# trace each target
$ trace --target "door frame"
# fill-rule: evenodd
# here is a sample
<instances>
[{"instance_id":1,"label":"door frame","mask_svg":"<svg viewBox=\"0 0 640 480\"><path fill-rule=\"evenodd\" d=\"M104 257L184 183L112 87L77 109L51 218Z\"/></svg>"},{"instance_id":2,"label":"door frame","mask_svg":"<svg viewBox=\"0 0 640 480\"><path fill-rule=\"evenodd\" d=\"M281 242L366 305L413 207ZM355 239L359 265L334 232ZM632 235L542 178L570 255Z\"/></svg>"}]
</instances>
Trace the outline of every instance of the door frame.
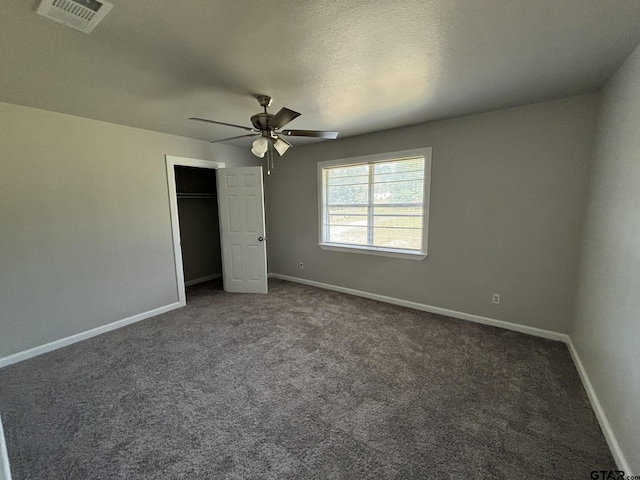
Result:
<instances>
[{"instance_id":1,"label":"door frame","mask_svg":"<svg viewBox=\"0 0 640 480\"><path fill-rule=\"evenodd\" d=\"M177 290L178 296L178 303L182 306L186 306L186 296L184 276L184 268L182 258L181 240L179 223L178 204L175 177L175 166L184 166L209 169L225 168L225 162L221 162L169 155L165 155L171 224Z\"/></svg>"}]
</instances>

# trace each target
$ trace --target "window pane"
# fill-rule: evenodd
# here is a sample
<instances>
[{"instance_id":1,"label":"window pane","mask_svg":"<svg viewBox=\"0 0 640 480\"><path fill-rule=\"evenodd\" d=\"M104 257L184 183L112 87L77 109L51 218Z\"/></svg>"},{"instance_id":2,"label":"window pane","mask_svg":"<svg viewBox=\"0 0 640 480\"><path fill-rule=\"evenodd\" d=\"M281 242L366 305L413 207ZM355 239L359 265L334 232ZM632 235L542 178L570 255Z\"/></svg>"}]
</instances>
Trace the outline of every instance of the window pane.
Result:
<instances>
[{"instance_id":1,"label":"window pane","mask_svg":"<svg viewBox=\"0 0 640 480\"><path fill-rule=\"evenodd\" d=\"M424 178L424 158L414 158L405 160L374 163L374 182L387 182L405 180L416 180Z\"/></svg>"},{"instance_id":2,"label":"window pane","mask_svg":"<svg viewBox=\"0 0 640 480\"><path fill-rule=\"evenodd\" d=\"M366 164L362 165L326 169L327 179L327 186L341 185L359 183L369 184L369 165Z\"/></svg>"},{"instance_id":3,"label":"window pane","mask_svg":"<svg viewBox=\"0 0 640 480\"><path fill-rule=\"evenodd\" d=\"M333 205L337 204L341 205L350 204L368 204L368 184L356 184L354 185L347 185L331 186L327 187L327 200L329 205Z\"/></svg>"},{"instance_id":4,"label":"window pane","mask_svg":"<svg viewBox=\"0 0 640 480\"><path fill-rule=\"evenodd\" d=\"M367 226L367 215L368 207L338 207L328 206L328 224L332 226L346 226L350 225L355 226Z\"/></svg>"},{"instance_id":5,"label":"window pane","mask_svg":"<svg viewBox=\"0 0 640 480\"><path fill-rule=\"evenodd\" d=\"M387 183L379 183L374 185L374 204L401 204L422 203L423 193L423 180L410 180L408 181L403 181Z\"/></svg>"},{"instance_id":6,"label":"window pane","mask_svg":"<svg viewBox=\"0 0 640 480\"><path fill-rule=\"evenodd\" d=\"M423 199L424 177L424 159L420 157L412 159L390 162L383 162L374 164L374 197L373 202L376 204L395 204L422 203Z\"/></svg>"},{"instance_id":7,"label":"window pane","mask_svg":"<svg viewBox=\"0 0 640 480\"><path fill-rule=\"evenodd\" d=\"M422 206L403 207L391 206L378 206L374 208L374 245L389 248L409 249L420 250L422 243Z\"/></svg>"},{"instance_id":8,"label":"window pane","mask_svg":"<svg viewBox=\"0 0 640 480\"><path fill-rule=\"evenodd\" d=\"M400 249L421 250L422 238L422 233L421 229L400 228L375 227L373 233L374 240L373 243L374 246Z\"/></svg>"},{"instance_id":9,"label":"window pane","mask_svg":"<svg viewBox=\"0 0 640 480\"><path fill-rule=\"evenodd\" d=\"M422 211L421 207L374 207L374 226L378 227L413 228L421 229L422 225Z\"/></svg>"},{"instance_id":10,"label":"window pane","mask_svg":"<svg viewBox=\"0 0 640 480\"><path fill-rule=\"evenodd\" d=\"M327 201L329 205L367 204L369 200L369 165L365 164L345 167L331 168L326 170L326 181Z\"/></svg>"},{"instance_id":11,"label":"window pane","mask_svg":"<svg viewBox=\"0 0 640 480\"><path fill-rule=\"evenodd\" d=\"M328 237L328 241L334 243L352 244L363 245L367 245L367 238L368 228L365 226L327 226Z\"/></svg>"}]
</instances>

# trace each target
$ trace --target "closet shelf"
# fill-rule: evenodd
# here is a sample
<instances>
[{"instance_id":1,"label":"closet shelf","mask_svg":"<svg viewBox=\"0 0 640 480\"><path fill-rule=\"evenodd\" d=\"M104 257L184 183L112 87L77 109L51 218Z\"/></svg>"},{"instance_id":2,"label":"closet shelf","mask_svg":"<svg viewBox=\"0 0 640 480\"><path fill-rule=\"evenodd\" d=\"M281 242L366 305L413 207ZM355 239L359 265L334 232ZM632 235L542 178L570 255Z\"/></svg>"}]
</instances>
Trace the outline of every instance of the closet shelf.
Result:
<instances>
[{"instance_id":1,"label":"closet shelf","mask_svg":"<svg viewBox=\"0 0 640 480\"><path fill-rule=\"evenodd\" d=\"M207 199L217 199L217 195L212 193L177 193L177 197L180 198L186 198Z\"/></svg>"}]
</instances>

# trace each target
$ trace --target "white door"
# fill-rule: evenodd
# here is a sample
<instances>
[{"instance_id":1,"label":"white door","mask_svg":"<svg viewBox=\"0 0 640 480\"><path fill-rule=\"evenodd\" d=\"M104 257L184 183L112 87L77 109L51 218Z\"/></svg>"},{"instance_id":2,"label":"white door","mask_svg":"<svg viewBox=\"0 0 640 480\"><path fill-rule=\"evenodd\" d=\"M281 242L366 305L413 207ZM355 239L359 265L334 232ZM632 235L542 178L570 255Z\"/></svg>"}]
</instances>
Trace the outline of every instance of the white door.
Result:
<instances>
[{"instance_id":1,"label":"white door","mask_svg":"<svg viewBox=\"0 0 640 480\"><path fill-rule=\"evenodd\" d=\"M230 292L259 293L267 293L267 276L262 167L222 168L217 170L217 188L221 237L224 290Z\"/></svg>"}]
</instances>

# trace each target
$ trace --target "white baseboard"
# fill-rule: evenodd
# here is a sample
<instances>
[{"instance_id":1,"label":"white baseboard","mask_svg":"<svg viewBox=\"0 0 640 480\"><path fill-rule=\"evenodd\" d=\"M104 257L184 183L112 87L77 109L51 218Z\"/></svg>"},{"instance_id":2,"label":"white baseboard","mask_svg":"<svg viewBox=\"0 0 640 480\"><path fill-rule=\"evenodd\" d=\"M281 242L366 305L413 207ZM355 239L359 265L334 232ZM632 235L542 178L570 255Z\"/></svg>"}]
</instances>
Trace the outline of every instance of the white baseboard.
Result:
<instances>
[{"instance_id":1,"label":"white baseboard","mask_svg":"<svg viewBox=\"0 0 640 480\"><path fill-rule=\"evenodd\" d=\"M34 357L38 355L64 347L69 345L131 324L175 309L184 306L186 303L177 302L148 311L83 332L76 334L36 347L4 357L0 359L0 368Z\"/></svg>"},{"instance_id":2,"label":"white baseboard","mask_svg":"<svg viewBox=\"0 0 640 480\"><path fill-rule=\"evenodd\" d=\"M0 480L11 480L11 476L8 455L2 423L1 418L0 419Z\"/></svg>"},{"instance_id":3,"label":"white baseboard","mask_svg":"<svg viewBox=\"0 0 640 480\"><path fill-rule=\"evenodd\" d=\"M338 286L286 275L274 273L270 273L269 277L308 285L358 296L392 304L411 308L432 313L439 314L451 317L519 332L535 336L563 342L567 342L569 337L565 334L548 330L513 323L472 314L442 308L396 298Z\"/></svg>"},{"instance_id":4,"label":"white baseboard","mask_svg":"<svg viewBox=\"0 0 640 480\"><path fill-rule=\"evenodd\" d=\"M220 278L222 277L222 273L216 273L218 274L214 274L187 281L185 281L185 287L191 286L197 284Z\"/></svg>"},{"instance_id":5,"label":"white baseboard","mask_svg":"<svg viewBox=\"0 0 640 480\"><path fill-rule=\"evenodd\" d=\"M631 469L622 451L595 391L575 346L570 338L566 342L587 394L604 436L612 453L617 466L621 470L625 471L625 478L632 477Z\"/></svg>"}]
</instances>

